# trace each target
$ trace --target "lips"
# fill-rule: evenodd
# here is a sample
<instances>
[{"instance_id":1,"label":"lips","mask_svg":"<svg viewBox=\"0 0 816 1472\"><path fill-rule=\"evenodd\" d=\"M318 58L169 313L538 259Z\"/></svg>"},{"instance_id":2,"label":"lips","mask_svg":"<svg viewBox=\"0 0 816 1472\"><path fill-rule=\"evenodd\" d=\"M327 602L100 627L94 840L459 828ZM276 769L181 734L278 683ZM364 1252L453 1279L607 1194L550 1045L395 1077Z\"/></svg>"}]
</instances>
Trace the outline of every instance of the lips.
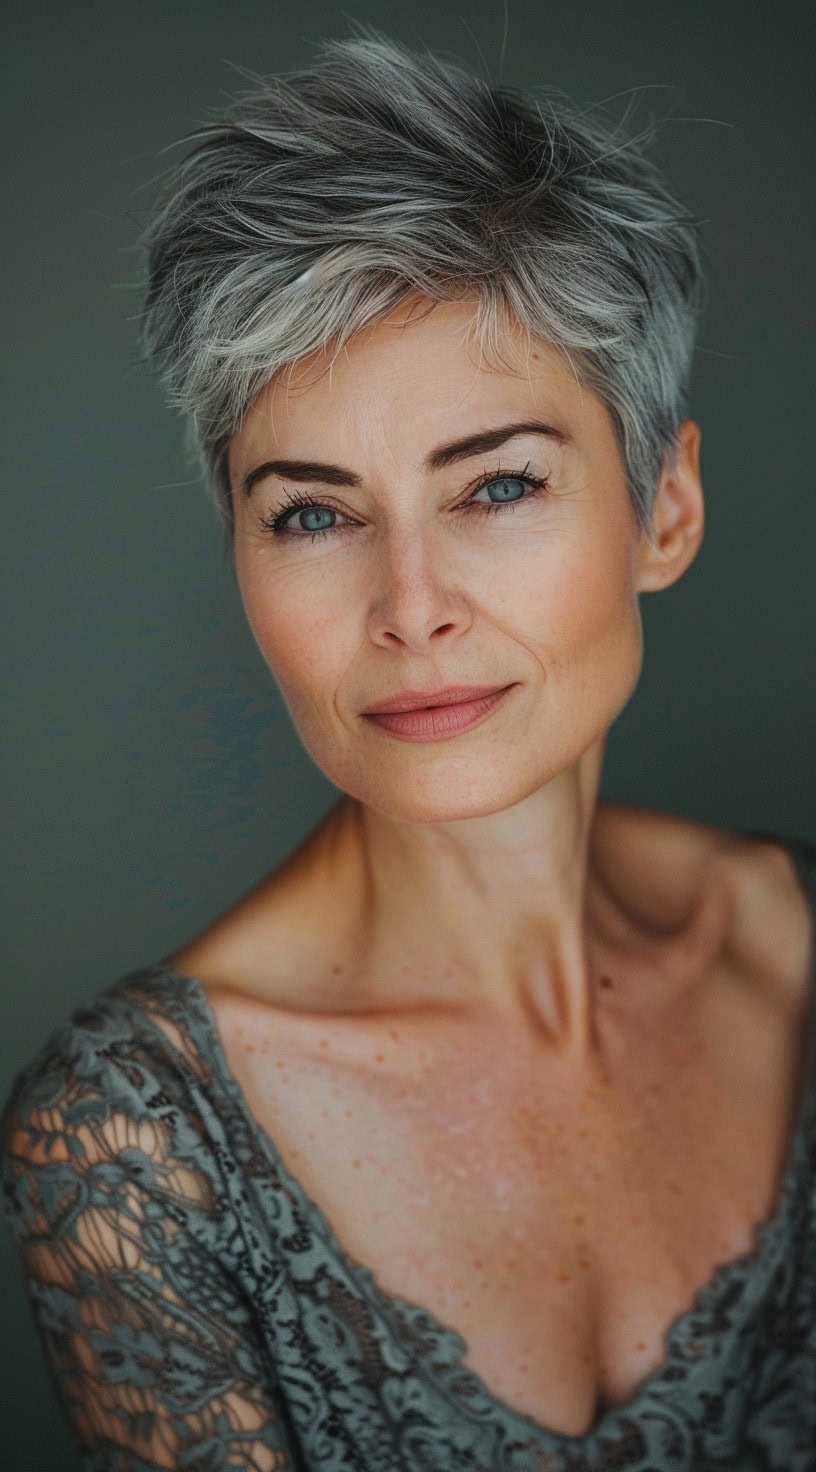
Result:
<instances>
[{"instance_id":1,"label":"lips","mask_svg":"<svg viewBox=\"0 0 816 1472\"><path fill-rule=\"evenodd\" d=\"M367 708L362 714L373 714L396 713L450 705L480 698L507 687L501 686L476 685L470 686L461 685L441 688L437 690L405 690Z\"/></svg>"}]
</instances>

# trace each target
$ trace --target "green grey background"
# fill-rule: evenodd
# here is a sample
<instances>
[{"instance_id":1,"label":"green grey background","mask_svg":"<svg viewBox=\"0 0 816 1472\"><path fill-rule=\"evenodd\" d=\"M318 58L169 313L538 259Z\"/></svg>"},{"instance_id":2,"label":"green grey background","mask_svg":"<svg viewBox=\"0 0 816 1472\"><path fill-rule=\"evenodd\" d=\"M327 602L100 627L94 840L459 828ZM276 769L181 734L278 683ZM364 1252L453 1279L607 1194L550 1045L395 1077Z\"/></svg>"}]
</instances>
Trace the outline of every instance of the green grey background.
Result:
<instances>
[{"instance_id":1,"label":"green grey background","mask_svg":"<svg viewBox=\"0 0 816 1472\"><path fill-rule=\"evenodd\" d=\"M116 977L181 945L271 869L319 819L338 793L302 750L244 618L238 591L223 561L216 515L183 454L180 429L137 353L134 241L168 156L160 152L245 85L239 70L280 71L307 64L321 37L349 35L357 18L415 44L448 51L489 78L525 88L549 83L622 116L633 88L641 92L633 118L661 117L658 157L702 226L710 294L699 341L690 412L701 424L707 531L698 559L675 587L642 597L646 653L639 689L612 729L601 795L734 828L762 828L816 839L816 732L813 425L813 25L810 5L734 0L507 0L362 4L346 9L307 0L292 8L253 0L141 0L137 5L28 4L6 19L2 63L3 228L7 253L3 365L5 759L4 946L0 1025L0 1095L54 1025ZM8 1231L0 1232L1 1466L9 1472L73 1472L77 1465L36 1338Z\"/></svg>"}]
</instances>

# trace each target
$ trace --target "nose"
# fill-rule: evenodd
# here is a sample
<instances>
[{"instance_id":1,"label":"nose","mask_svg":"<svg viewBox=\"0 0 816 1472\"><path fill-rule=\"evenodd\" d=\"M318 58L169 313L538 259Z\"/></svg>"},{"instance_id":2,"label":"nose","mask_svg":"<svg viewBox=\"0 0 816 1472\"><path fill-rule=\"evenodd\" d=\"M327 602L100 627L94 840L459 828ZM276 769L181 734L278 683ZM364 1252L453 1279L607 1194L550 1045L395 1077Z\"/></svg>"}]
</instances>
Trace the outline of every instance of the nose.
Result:
<instances>
[{"instance_id":1,"label":"nose","mask_svg":"<svg viewBox=\"0 0 816 1472\"><path fill-rule=\"evenodd\" d=\"M390 645L400 642L416 652L422 650L431 639L463 633L473 620L464 592L455 585L453 569L445 559L445 550L429 536L425 538L404 531L399 540L392 538L389 546L383 548L382 561L371 596L369 619L369 633L374 642Z\"/></svg>"}]
</instances>

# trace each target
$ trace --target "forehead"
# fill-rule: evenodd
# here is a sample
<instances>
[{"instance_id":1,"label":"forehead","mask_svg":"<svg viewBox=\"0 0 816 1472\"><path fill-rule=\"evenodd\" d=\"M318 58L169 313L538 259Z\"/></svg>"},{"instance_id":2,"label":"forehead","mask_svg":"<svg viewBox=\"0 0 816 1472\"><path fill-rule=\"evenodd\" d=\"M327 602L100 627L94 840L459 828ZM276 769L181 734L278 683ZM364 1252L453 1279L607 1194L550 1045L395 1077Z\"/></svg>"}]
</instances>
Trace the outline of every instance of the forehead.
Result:
<instances>
[{"instance_id":1,"label":"forehead","mask_svg":"<svg viewBox=\"0 0 816 1472\"><path fill-rule=\"evenodd\" d=\"M231 446L231 461L273 444L289 450L351 447L367 437L394 452L403 446L417 459L418 435L427 446L446 439L452 426L465 432L500 422L504 416L543 415L569 432L603 429L606 408L580 380L576 368L555 345L532 335L507 313L494 340L483 351L476 329L476 296L440 303L414 292L386 317L359 330L339 352L331 342L285 367L261 389L249 408Z\"/></svg>"}]
</instances>

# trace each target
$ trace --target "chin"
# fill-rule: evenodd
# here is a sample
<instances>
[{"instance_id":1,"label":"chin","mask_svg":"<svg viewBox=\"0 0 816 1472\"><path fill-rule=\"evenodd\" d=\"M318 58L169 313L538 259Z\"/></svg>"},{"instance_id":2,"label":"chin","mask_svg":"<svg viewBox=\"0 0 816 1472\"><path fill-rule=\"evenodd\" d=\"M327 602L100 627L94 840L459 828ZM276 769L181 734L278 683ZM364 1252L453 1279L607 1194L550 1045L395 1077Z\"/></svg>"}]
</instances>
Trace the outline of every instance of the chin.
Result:
<instances>
[{"instance_id":1,"label":"chin","mask_svg":"<svg viewBox=\"0 0 816 1472\"><path fill-rule=\"evenodd\" d=\"M350 772L325 774L351 798L397 822L442 823L485 817L508 810L524 802L564 773L564 766L543 766L539 761L534 768L507 770L509 763L504 763L505 770L497 775L495 755L488 753L468 764L461 756L433 767L426 761L426 769L406 774L404 768L388 780L372 781L370 772L356 781ZM429 751L428 747L408 747L409 751Z\"/></svg>"}]
</instances>

